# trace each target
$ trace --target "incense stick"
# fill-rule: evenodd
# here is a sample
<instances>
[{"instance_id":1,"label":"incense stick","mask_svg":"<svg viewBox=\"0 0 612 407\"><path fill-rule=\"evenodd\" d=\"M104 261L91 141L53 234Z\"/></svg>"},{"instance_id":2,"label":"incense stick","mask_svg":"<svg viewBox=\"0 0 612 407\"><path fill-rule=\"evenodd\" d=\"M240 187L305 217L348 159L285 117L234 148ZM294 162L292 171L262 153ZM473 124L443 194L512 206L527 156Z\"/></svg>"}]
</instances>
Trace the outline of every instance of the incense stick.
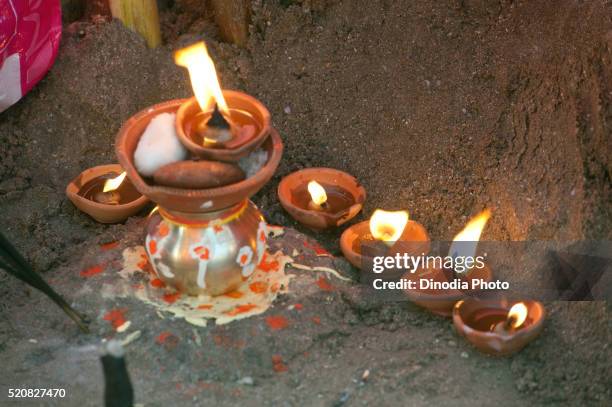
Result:
<instances>
[{"instance_id":1,"label":"incense stick","mask_svg":"<svg viewBox=\"0 0 612 407\"><path fill-rule=\"evenodd\" d=\"M78 325L82 332L86 333L90 332L87 326L88 319L85 315L81 314L72 308L61 295L56 292L37 272L35 272L23 257L6 238L1 232L0 234L0 267L10 274L37 289L45 294L54 302Z\"/></svg>"}]
</instances>

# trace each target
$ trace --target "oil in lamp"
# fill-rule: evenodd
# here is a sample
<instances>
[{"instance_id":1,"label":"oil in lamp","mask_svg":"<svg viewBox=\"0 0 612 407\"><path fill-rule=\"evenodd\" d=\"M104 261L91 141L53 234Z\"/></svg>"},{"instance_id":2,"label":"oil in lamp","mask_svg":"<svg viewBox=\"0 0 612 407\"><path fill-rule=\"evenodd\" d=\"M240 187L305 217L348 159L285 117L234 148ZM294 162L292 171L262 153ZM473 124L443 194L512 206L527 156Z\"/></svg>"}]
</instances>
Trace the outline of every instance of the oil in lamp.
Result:
<instances>
[{"instance_id":1,"label":"oil in lamp","mask_svg":"<svg viewBox=\"0 0 612 407\"><path fill-rule=\"evenodd\" d=\"M278 189L278 195L282 206L294 219L312 229L319 230L341 225L354 217L361 211L366 195L365 190L354 177L344 172L329 168L308 168L289 174L281 180Z\"/></svg>"},{"instance_id":2,"label":"oil in lamp","mask_svg":"<svg viewBox=\"0 0 612 407\"><path fill-rule=\"evenodd\" d=\"M176 64L187 67L195 94L194 98L172 100L152 106L136 114L126 121L116 137L116 153L128 176L138 190L157 204L157 210L150 215L146 229L145 248L150 262L161 280L180 291L192 295L218 295L234 290L252 274L266 249L267 226L260 211L249 199L271 178L279 163L282 153L282 142L277 131L270 126L270 113L260 101L245 93L221 89L212 61L203 42L178 51L175 55ZM174 130L178 139L199 163L235 165L241 158L260 153L265 154L265 163L250 175L219 186L206 187L185 184L163 185L158 182L160 178L142 176L134 166L134 155L141 137L153 119L163 113L176 114ZM165 171L165 178L171 178L180 172L194 176L194 161L188 160L176 162L160 169Z\"/></svg>"},{"instance_id":3,"label":"oil in lamp","mask_svg":"<svg viewBox=\"0 0 612 407\"><path fill-rule=\"evenodd\" d=\"M526 300L514 303L511 307L504 299L494 299L484 300L473 298L458 301L453 309L453 323L458 333L463 336L481 351L494 355L508 355L518 351L538 336L542 329L545 316L544 306L539 302Z\"/></svg>"},{"instance_id":4,"label":"oil in lamp","mask_svg":"<svg viewBox=\"0 0 612 407\"><path fill-rule=\"evenodd\" d=\"M450 317L455 303L470 294L474 294L478 290L462 290L451 288L445 289L419 288L404 291L410 300L436 314L443 316ZM404 275L405 279L414 281L415 287L420 287L420 279L427 279L437 283L452 281L458 276L472 287L471 280L481 280L489 283L492 279L492 271L485 263L482 268L473 267L463 273L458 273L453 269L449 269L435 265L428 268L420 268L413 273L409 272ZM448 256L452 258L463 257L474 257L482 231L491 215L490 210L484 210L468 222L464 229L456 235L450 248Z\"/></svg>"},{"instance_id":5,"label":"oil in lamp","mask_svg":"<svg viewBox=\"0 0 612 407\"><path fill-rule=\"evenodd\" d=\"M77 208L88 214L100 223L117 223L138 212L147 204L148 199L138 192L132 183L126 179L126 173L120 165L112 164L94 167L86 170L68 184L66 191L67 196Z\"/></svg>"},{"instance_id":6,"label":"oil in lamp","mask_svg":"<svg viewBox=\"0 0 612 407\"><path fill-rule=\"evenodd\" d=\"M366 264L364 260L371 260L371 253L364 254L363 249L367 246L371 251L381 255L391 255L401 251L413 255L421 255L429 252L430 239L423 225L413 220L409 220L408 211L385 211L378 208L372 215L369 221L364 221L351 226L345 230L341 236L340 243L343 254L351 264L359 268Z\"/></svg>"}]
</instances>

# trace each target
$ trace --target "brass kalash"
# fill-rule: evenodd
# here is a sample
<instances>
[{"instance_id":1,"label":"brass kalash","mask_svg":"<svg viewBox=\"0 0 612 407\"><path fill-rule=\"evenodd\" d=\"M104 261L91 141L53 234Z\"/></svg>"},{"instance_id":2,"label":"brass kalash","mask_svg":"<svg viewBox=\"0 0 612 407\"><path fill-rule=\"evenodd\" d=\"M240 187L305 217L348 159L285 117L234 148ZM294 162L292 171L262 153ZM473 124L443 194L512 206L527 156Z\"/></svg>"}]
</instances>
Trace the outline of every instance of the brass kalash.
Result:
<instances>
[{"instance_id":1,"label":"brass kalash","mask_svg":"<svg viewBox=\"0 0 612 407\"><path fill-rule=\"evenodd\" d=\"M260 101L242 92L221 90L212 62L202 42L178 52L175 57L177 64L188 68L196 98L168 101L147 108L128 119L120 130L116 140L116 152L120 163L137 189L159 206L150 216L146 229L145 247L150 262L161 280L180 291L193 295L203 294L218 295L234 290L251 275L261 260L266 248L267 226L258 208L249 200L273 175L281 158L283 146L278 132L270 126L270 113ZM265 164L244 180L227 185L204 189L188 189L156 185L153 180L141 176L134 166L134 154L141 136L151 120L161 113L176 113L176 131L180 141L191 153L193 158L221 162L234 162L255 153L265 157Z\"/></svg>"}]
</instances>

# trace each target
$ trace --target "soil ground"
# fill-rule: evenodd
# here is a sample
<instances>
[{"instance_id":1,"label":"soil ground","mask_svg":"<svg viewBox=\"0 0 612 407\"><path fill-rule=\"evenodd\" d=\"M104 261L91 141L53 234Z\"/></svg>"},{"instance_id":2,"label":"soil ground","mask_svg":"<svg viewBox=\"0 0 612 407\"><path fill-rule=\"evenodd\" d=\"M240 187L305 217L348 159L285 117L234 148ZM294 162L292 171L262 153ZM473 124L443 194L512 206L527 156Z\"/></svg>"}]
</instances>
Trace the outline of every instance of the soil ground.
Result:
<instances>
[{"instance_id":1,"label":"soil ground","mask_svg":"<svg viewBox=\"0 0 612 407\"><path fill-rule=\"evenodd\" d=\"M99 225L80 212L63 196L66 184L86 167L115 161L113 142L117 130L129 116L154 103L191 94L186 72L173 64L171 51L203 37L208 42L224 87L250 92L266 104L285 144L285 154L274 179L253 198L270 223L287 227L287 235L277 244L287 249L314 238L335 255L334 266L348 276L355 273L340 256L337 231L316 234L295 224L279 204L275 191L281 177L300 168L322 166L338 168L355 175L369 192L364 211L355 221L364 220L375 208L404 209L427 227L432 239L451 239L471 215L488 206L495 212L482 238L486 240L612 240L612 212L610 189L612 109L612 8L607 1L476 1L254 1L250 41L244 49L218 41L216 28L194 0L165 3L161 16L165 46L152 50L118 22L80 22L66 28L56 66L32 92L0 116L0 217L3 230L55 287L93 318L93 334L83 336L46 298L0 273L0 359L5 372L0 380L4 398L8 387L65 387L69 395L63 405L99 405L104 387L95 346L114 333L102 316L108 307L127 306L133 325L144 333L126 349L137 401L146 405L263 405L549 405L608 405L612 395L610 305L602 302L547 303L548 320L542 336L515 357L499 359L483 356L456 335L450 322L426 313L409 304L372 304L358 294L358 285L333 280L334 291L314 290L314 276L296 270L290 293L279 300L268 313L283 315L292 322L288 328L272 331L261 316L218 327L197 328L203 345L194 343L193 327L180 320L159 319L153 310L133 299L110 304L94 293L84 293L80 270L103 261L110 265L105 274L117 270L121 249L141 242L143 216L112 226ZM170 331L179 339L170 350L154 340L163 331ZM119 246L106 254L100 251L100 244L119 240ZM288 371L274 370L274 355L281 355ZM304 305L301 314L286 308L297 302ZM364 370L371 371L367 382L360 381Z\"/></svg>"}]
</instances>

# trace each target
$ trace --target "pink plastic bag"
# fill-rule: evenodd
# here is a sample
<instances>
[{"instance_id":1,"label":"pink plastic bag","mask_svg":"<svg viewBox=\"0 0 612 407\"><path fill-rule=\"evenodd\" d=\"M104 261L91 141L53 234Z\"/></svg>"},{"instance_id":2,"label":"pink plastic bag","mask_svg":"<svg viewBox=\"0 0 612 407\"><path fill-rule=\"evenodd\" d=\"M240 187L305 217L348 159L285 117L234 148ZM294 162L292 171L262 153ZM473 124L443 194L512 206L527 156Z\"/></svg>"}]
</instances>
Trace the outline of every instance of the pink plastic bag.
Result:
<instances>
[{"instance_id":1,"label":"pink plastic bag","mask_svg":"<svg viewBox=\"0 0 612 407\"><path fill-rule=\"evenodd\" d=\"M59 0L0 0L0 112L4 110L16 102L32 88L46 73L52 65L57 54L62 30L61 23L61 8Z\"/></svg>"}]
</instances>

